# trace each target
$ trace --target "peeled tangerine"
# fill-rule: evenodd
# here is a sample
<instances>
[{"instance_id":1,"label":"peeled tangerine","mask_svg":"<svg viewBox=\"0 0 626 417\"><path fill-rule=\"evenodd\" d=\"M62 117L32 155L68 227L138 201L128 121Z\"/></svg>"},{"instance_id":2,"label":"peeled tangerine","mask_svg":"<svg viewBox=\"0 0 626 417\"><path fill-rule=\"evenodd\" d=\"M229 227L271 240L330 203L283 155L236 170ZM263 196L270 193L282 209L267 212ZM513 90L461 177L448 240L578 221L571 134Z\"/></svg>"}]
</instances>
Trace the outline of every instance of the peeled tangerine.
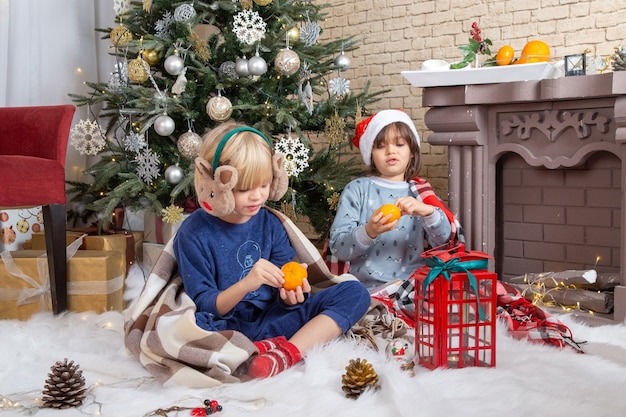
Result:
<instances>
[{"instance_id":1,"label":"peeled tangerine","mask_svg":"<svg viewBox=\"0 0 626 417\"><path fill-rule=\"evenodd\" d=\"M379 208L376 212L377 214L379 213L383 213L383 218L391 214L391 218L384 224L387 224L399 219L400 219L401 215L401 210L396 205L392 204L385 204Z\"/></svg>"},{"instance_id":2,"label":"peeled tangerine","mask_svg":"<svg viewBox=\"0 0 626 417\"><path fill-rule=\"evenodd\" d=\"M307 269L301 264L297 262L292 261L283 265L281 268L284 274L284 281L283 287L287 290L295 290L297 287L302 285L303 279L308 277Z\"/></svg>"}]
</instances>

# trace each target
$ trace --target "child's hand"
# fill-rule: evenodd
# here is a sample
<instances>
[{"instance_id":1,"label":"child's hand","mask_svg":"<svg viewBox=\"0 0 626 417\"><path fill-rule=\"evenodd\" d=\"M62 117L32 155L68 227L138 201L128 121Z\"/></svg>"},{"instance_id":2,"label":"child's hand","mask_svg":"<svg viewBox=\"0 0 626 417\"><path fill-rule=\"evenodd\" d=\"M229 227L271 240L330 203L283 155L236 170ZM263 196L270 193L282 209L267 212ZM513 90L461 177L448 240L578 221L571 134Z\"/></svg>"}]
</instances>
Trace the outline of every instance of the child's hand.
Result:
<instances>
[{"instance_id":1,"label":"child's hand","mask_svg":"<svg viewBox=\"0 0 626 417\"><path fill-rule=\"evenodd\" d=\"M396 227L398 220L388 222L391 218L393 214L386 214L375 211L370 218L370 220L365 225L365 230L367 234L371 239L375 239L379 235L385 232L392 230Z\"/></svg>"},{"instance_id":2,"label":"child's hand","mask_svg":"<svg viewBox=\"0 0 626 417\"><path fill-rule=\"evenodd\" d=\"M280 288L280 296L284 303L290 306L292 306L305 301L305 293L309 293L311 291L311 287L308 281L305 277L302 281L302 285L295 288L295 290L285 290L284 288Z\"/></svg>"},{"instance_id":3,"label":"child's hand","mask_svg":"<svg viewBox=\"0 0 626 417\"><path fill-rule=\"evenodd\" d=\"M240 281L240 285L244 285L247 291L248 292L257 290L261 285L265 284L275 288L279 288L284 284L283 273L280 268L265 259L261 258L254 265L248 274Z\"/></svg>"},{"instance_id":4,"label":"child's hand","mask_svg":"<svg viewBox=\"0 0 626 417\"><path fill-rule=\"evenodd\" d=\"M430 205L417 200L415 197L409 196L405 196L407 197L402 197L396 200L395 203L401 210L403 214L411 215L415 215L423 217L432 215L434 211L434 207Z\"/></svg>"}]
</instances>

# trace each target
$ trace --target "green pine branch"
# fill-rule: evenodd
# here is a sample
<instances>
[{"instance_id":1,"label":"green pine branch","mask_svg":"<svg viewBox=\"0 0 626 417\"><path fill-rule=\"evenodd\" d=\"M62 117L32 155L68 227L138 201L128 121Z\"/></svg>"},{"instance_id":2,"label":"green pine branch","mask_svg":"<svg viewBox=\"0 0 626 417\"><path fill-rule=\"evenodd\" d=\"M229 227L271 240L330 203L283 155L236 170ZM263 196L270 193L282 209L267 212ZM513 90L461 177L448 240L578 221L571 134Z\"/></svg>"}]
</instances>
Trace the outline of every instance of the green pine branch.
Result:
<instances>
[{"instance_id":1,"label":"green pine branch","mask_svg":"<svg viewBox=\"0 0 626 417\"><path fill-rule=\"evenodd\" d=\"M119 78L117 87L111 82L87 82L88 94L68 94L77 105L101 108L99 115L89 115L100 122L106 133L106 145L100 155L100 160L85 170L85 181L70 182L68 191L75 211L69 217L82 220L93 217L105 224L117 206L149 209L158 213L169 204L183 204L193 196L193 158L186 158L177 148L177 139L191 128L201 136L221 122L210 119L206 109L207 102L218 93L232 101L232 119L258 128L271 137L279 137L290 131L307 144L306 132L323 132L327 120L337 114L346 121L346 137L350 137L358 110L365 116L369 106L389 90L371 92L369 81L361 91L352 91L340 97L330 94L327 87L331 79L341 74L333 61L341 52L348 53L358 48L359 40L355 37L318 41L308 46L298 39L290 41L289 46L310 69L310 78L303 79L300 72L290 75L279 74L274 65L275 56L287 46L286 37L289 29L324 20L329 4L318 5L306 0L274 0L266 6L252 5L252 10L259 13L267 25L265 36L259 43L250 45L240 42L233 30L233 17L242 10L240 3L229 0L184 2L169 0L153 0L150 12L143 11L143 2L132 2L132 8L116 19L134 35L127 45L112 45L118 71L148 50L157 53L158 61L150 66L151 79L141 82ZM329 147L311 155L308 169L291 182L298 212L307 215L316 231L322 235L326 234L334 212L329 207L328 199L358 173L358 162L345 157L337 148ZM144 134L150 150L158 156L160 173L177 162L185 174L179 184L169 184L163 175L147 184L137 174L137 155L124 147L124 138L131 133ZM222 66L254 55L257 49L268 65L268 72L258 77L233 76L222 72ZM179 76L168 74L162 64L176 49L184 60L186 85L182 94L171 94ZM153 127L154 120L165 112L174 120L177 129L168 137L158 136ZM167 19L174 17L176 8L184 4L193 4L196 15L192 20L164 25ZM193 29L209 26L214 29L201 50L192 42ZM297 93L308 81L314 95L314 108L309 112ZM104 41L109 42L112 28L97 28ZM282 199L291 201L291 194Z\"/></svg>"}]
</instances>

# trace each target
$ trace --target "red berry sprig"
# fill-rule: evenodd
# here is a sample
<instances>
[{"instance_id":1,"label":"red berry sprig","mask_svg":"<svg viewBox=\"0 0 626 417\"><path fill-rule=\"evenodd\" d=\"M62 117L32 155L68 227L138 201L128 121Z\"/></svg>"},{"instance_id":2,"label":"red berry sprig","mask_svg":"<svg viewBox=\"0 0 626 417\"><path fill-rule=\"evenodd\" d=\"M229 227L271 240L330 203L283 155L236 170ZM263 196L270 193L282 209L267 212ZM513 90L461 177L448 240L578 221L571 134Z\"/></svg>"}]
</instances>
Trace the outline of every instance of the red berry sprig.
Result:
<instances>
[{"instance_id":1,"label":"red berry sprig","mask_svg":"<svg viewBox=\"0 0 626 417\"><path fill-rule=\"evenodd\" d=\"M471 27L470 34L471 37L478 42L482 42L481 31L479 27L478 26L477 22L473 22Z\"/></svg>"},{"instance_id":2,"label":"red berry sprig","mask_svg":"<svg viewBox=\"0 0 626 417\"><path fill-rule=\"evenodd\" d=\"M199 407L192 409L191 414L194 417L204 417L208 415L222 411L223 407L219 404L217 400L213 400L205 399L203 403L204 407L203 408Z\"/></svg>"}]
</instances>

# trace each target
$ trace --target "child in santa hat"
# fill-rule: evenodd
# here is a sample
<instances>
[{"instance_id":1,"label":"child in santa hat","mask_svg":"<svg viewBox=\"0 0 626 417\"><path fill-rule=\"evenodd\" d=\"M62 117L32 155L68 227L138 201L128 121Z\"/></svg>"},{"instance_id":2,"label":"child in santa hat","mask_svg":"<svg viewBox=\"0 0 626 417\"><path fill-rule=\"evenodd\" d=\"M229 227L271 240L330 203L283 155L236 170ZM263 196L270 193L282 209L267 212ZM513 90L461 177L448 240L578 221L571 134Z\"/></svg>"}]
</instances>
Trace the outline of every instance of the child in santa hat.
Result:
<instances>
[{"instance_id":1,"label":"child in santa hat","mask_svg":"<svg viewBox=\"0 0 626 417\"><path fill-rule=\"evenodd\" d=\"M460 229L457 221L449 210L433 192L428 182L417 177L421 166L420 141L414 123L403 110L382 110L357 124L353 143L359 148L365 164L371 167L371 174L351 181L343 190L329 237L329 251L340 261L349 262L349 272L354 275L370 289L396 279L406 280L423 262L421 255L424 250L424 238L433 247L443 245L457 238ZM383 204L393 204L400 208L402 216L398 220L390 221L391 216L376 212Z\"/></svg>"}]
</instances>

